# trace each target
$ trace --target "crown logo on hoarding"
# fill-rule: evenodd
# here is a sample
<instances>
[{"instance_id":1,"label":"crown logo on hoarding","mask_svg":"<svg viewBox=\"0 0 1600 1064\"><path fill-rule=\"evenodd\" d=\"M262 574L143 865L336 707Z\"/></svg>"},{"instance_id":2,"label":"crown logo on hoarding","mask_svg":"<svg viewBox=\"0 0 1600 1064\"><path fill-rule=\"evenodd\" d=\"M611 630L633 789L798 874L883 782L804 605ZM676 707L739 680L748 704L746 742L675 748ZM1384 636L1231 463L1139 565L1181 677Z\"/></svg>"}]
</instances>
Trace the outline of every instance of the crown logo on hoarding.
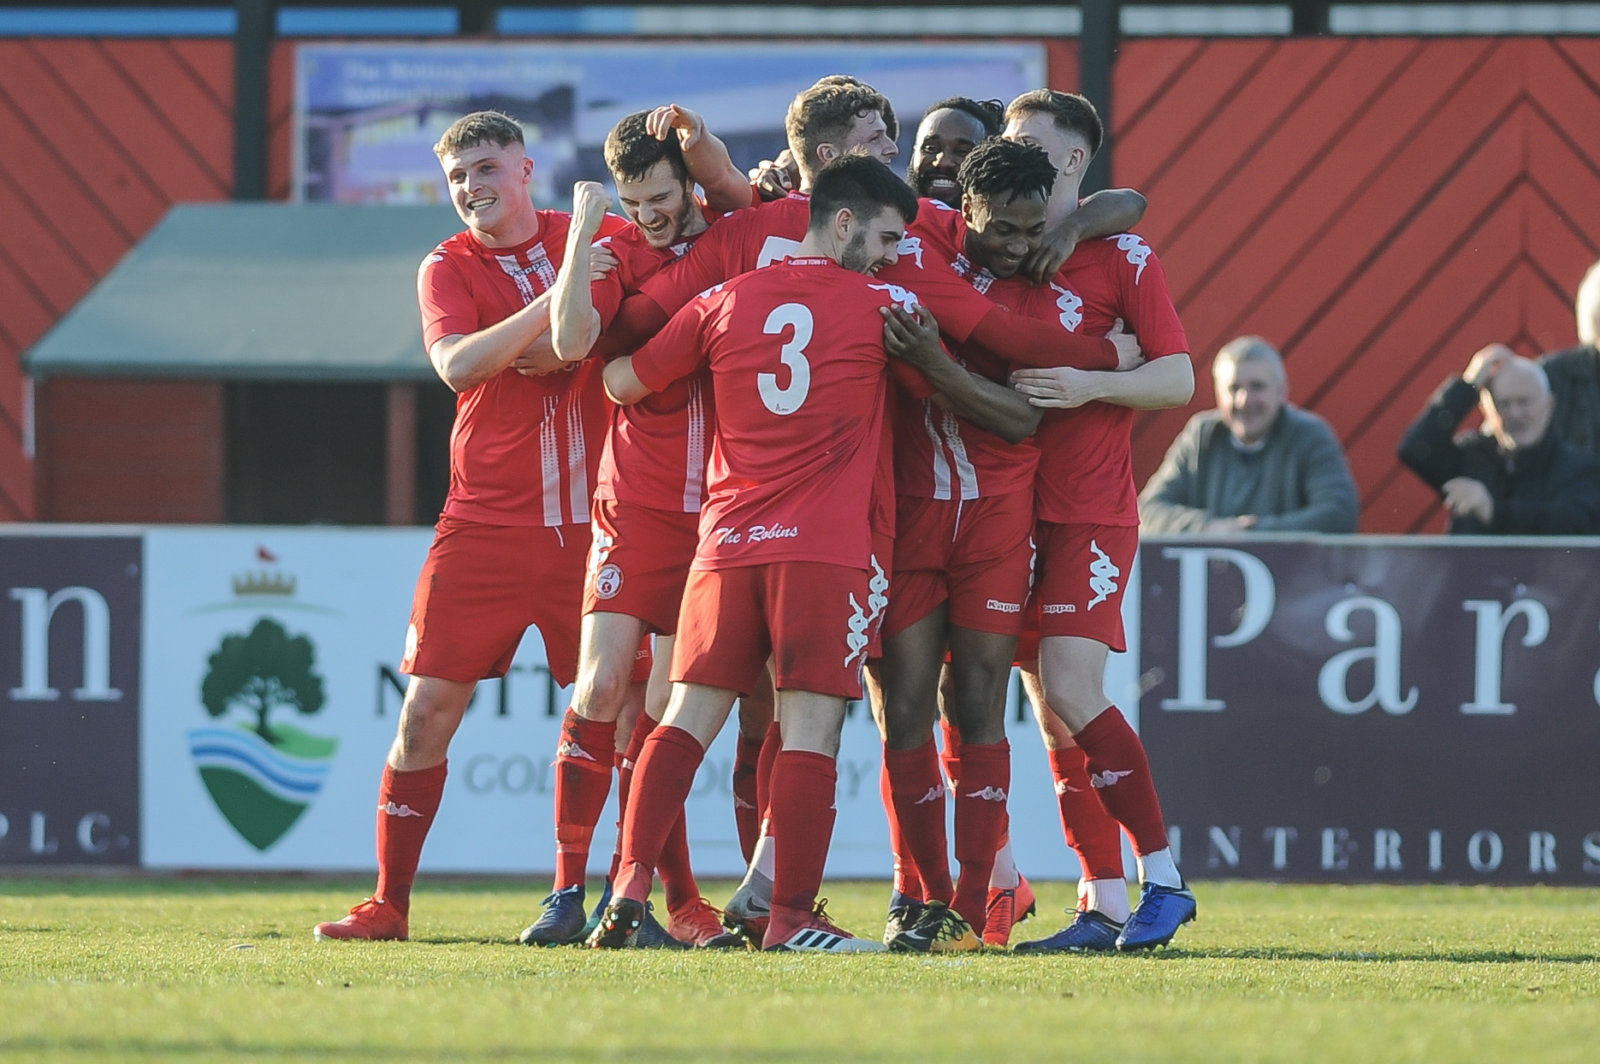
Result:
<instances>
[{"instance_id":1,"label":"crown logo on hoarding","mask_svg":"<svg viewBox=\"0 0 1600 1064\"><path fill-rule=\"evenodd\" d=\"M297 580L292 574L262 571L237 574L232 577L232 587L235 596L278 596L287 597L295 595Z\"/></svg>"}]
</instances>

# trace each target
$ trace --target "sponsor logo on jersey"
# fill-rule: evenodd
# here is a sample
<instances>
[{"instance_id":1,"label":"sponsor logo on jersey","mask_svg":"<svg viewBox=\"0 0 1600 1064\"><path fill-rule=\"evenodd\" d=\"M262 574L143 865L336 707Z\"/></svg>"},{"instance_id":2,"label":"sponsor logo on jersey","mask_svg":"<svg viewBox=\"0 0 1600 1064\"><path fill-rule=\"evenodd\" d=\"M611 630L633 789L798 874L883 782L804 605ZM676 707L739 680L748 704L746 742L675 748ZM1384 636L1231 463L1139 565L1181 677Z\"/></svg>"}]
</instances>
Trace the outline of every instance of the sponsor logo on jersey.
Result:
<instances>
[{"instance_id":1,"label":"sponsor logo on jersey","mask_svg":"<svg viewBox=\"0 0 1600 1064\"><path fill-rule=\"evenodd\" d=\"M1152 250L1139 236L1129 233L1124 233L1116 237L1118 249L1124 253L1129 264L1136 266L1135 284L1138 284Z\"/></svg>"},{"instance_id":2,"label":"sponsor logo on jersey","mask_svg":"<svg viewBox=\"0 0 1600 1064\"><path fill-rule=\"evenodd\" d=\"M918 300L917 294L896 284L888 282L869 284L870 289L886 292L892 300L904 309L908 314L913 313Z\"/></svg>"},{"instance_id":3,"label":"sponsor logo on jersey","mask_svg":"<svg viewBox=\"0 0 1600 1064\"><path fill-rule=\"evenodd\" d=\"M1090 549L1097 557L1090 565L1089 587L1096 595L1088 604L1087 609L1091 609L1119 589L1115 579L1120 576L1120 571L1107 555L1098 547L1097 542L1091 540Z\"/></svg>"},{"instance_id":4,"label":"sponsor logo on jersey","mask_svg":"<svg viewBox=\"0 0 1600 1064\"><path fill-rule=\"evenodd\" d=\"M1051 288L1057 293L1056 306L1060 312L1058 318L1062 326L1069 331L1076 332L1083 322L1083 299L1067 288L1051 283Z\"/></svg>"}]
</instances>

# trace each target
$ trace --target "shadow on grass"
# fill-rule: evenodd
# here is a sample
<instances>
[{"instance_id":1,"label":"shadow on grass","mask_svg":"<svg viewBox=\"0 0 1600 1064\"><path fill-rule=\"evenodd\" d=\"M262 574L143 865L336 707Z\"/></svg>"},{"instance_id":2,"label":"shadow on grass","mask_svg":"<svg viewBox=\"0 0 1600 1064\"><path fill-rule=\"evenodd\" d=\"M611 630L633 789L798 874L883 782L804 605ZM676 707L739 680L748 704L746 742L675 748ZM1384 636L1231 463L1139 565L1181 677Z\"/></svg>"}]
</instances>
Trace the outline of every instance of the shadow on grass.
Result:
<instances>
[{"instance_id":1,"label":"shadow on grass","mask_svg":"<svg viewBox=\"0 0 1600 1064\"><path fill-rule=\"evenodd\" d=\"M1429 962L1460 964L1512 964L1535 963L1587 964L1600 963L1600 954L1569 953L1565 954L1524 952L1512 950L1441 950L1432 952L1369 950L1309 950L1294 948L1252 947L1248 948L1170 948L1146 953L1142 956L1169 961L1192 959L1271 961L1308 961L1378 963Z\"/></svg>"}]
</instances>

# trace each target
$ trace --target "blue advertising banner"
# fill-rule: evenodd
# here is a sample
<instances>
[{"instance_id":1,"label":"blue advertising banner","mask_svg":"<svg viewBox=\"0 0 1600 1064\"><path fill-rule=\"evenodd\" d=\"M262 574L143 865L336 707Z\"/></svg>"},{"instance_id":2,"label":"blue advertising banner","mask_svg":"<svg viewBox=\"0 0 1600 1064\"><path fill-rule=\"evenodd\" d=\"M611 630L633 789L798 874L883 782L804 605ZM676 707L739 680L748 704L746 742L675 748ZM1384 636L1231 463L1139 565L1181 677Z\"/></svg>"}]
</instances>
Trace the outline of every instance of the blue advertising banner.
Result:
<instances>
[{"instance_id":1,"label":"blue advertising banner","mask_svg":"<svg viewBox=\"0 0 1600 1064\"><path fill-rule=\"evenodd\" d=\"M613 42L602 44L533 44L487 42L439 44L382 43L302 44L297 48L294 196L308 202L408 204L446 202L446 188L431 149L444 129L460 115L479 109L502 109L523 123L534 168L533 197L542 207L568 204L574 180L606 178L600 147L612 126L627 114L674 102L701 113L741 167L772 157L785 146L784 117L792 96L824 75L846 73L864 79L886 95L899 113L902 157L908 156L916 123L930 104L953 94L1006 100L1046 82L1043 45L1006 43L702 44L683 42Z\"/></svg>"},{"instance_id":2,"label":"blue advertising banner","mask_svg":"<svg viewBox=\"0 0 1600 1064\"><path fill-rule=\"evenodd\" d=\"M1600 601L1592 576L1600 569L1600 543L1335 537L1315 543L1162 539L1142 547L1141 729L1173 837L1188 875L1336 881L1364 880L1600 884L1600 804L1594 774L1600 755Z\"/></svg>"},{"instance_id":3,"label":"blue advertising banner","mask_svg":"<svg viewBox=\"0 0 1600 1064\"><path fill-rule=\"evenodd\" d=\"M7 592L0 606L0 864L137 864L140 856L139 775L142 543L138 535L73 535L56 532L49 535L0 534L0 584Z\"/></svg>"}]
</instances>

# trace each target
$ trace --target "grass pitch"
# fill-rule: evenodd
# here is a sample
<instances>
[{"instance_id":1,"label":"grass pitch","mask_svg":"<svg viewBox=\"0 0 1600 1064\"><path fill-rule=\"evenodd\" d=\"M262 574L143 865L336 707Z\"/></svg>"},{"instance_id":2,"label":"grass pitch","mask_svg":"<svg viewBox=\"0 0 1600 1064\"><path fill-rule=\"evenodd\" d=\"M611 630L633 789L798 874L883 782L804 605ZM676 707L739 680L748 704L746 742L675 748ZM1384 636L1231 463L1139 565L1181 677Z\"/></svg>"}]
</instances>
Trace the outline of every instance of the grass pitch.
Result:
<instances>
[{"instance_id":1,"label":"grass pitch","mask_svg":"<svg viewBox=\"0 0 1600 1064\"><path fill-rule=\"evenodd\" d=\"M697 1060L1228 1061L1595 1061L1600 1043L1600 892L1590 890L1444 887L1313 887L1197 882L1200 914L1165 951L1137 956L885 955L842 957L528 949L513 940L535 911L544 883L424 880L417 888L409 943L316 943L309 928L361 899L371 880L72 879L0 877L0 1061L331 1061ZM884 884L829 883L830 909L842 925L865 935L881 930ZM1040 918L1020 926L1016 940L1061 927L1070 885L1040 884ZM708 884L712 898L725 897L727 885Z\"/></svg>"}]
</instances>

